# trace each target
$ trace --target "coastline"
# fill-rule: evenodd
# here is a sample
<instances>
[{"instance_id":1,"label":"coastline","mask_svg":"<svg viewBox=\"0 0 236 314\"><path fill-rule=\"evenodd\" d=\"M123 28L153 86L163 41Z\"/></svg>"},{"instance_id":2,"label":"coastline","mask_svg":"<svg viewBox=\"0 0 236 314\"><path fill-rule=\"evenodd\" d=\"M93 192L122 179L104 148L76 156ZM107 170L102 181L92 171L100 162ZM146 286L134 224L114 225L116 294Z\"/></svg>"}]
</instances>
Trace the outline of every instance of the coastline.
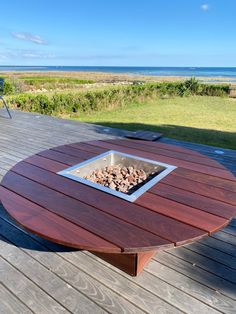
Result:
<instances>
[{"instance_id":1,"label":"coastline","mask_svg":"<svg viewBox=\"0 0 236 314\"><path fill-rule=\"evenodd\" d=\"M192 77L191 75L181 76L175 76L163 75L159 76L149 75L141 75L134 73L115 73L111 72L83 71L48 71L0 71L0 76L15 78L28 77L43 77L47 76L52 77L68 77L88 80L90 79L99 82L113 83L114 82L131 82L135 81L156 82L165 82L182 81L188 79ZM236 78L230 77L208 76L194 76L198 81L206 83L220 84L224 83L227 84L236 85Z\"/></svg>"}]
</instances>

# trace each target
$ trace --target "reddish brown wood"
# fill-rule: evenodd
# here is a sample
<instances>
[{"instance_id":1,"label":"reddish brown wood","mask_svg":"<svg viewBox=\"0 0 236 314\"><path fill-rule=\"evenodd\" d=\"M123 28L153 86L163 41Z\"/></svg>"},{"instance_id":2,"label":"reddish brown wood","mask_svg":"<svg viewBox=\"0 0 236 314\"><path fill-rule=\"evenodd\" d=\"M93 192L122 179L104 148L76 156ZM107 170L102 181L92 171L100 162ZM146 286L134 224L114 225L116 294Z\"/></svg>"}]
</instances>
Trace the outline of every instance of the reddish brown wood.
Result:
<instances>
[{"instance_id":1,"label":"reddish brown wood","mask_svg":"<svg viewBox=\"0 0 236 314\"><path fill-rule=\"evenodd\" d=\"M156 251L152 251L150 252L143 252L137 253L137 257L136 270L136 275L138 275L142 271L145 266L156 253Z\"/></svg>"},{"instance_id":2,"label":"reddish brown wood","mask_svg":"<svg viewBox=\"0 0 236 314\"><path fill-rule=\"evenodd\" d=\"M190 242L212 233L225 226L236 212L236 181L233 175L217 163L197 153L169 145L158 143L126 140L108 141L96 141L59 146L30 157L14 166L5 176L0 187L0 196L2 203L15 220L28 230L33 232L49 240L72 247L90 250L102 258L130 274L137 275L156 250ZM178 166L173 172L133 203L128 202L64 177L57 175L57 172L110 149L114 149L139 156L172 164Z\"/></svg>"},{"instance_id":3,"label":"reddish brown wood","mask_svg":"<svg viewBox=\"0 0 236 314\"><path fill-rule=\"evenodd\" d=\"M68 165L49 159L46 158L38 155L33 155L24 160L26 162L30 164L35 165L43 169L50 170L55 173L56 173L68 167Z\"/></svg>"},{"instance_id":4,"label":"reddish brown wood","mask_svg":"<svg viewBox=\"0 0 236 314\"><path fill-rule=\"evenodd\" d=\"M148 191L150 192L163 197L177 202L178 203L184 204L221 217L228 219L233 219L235 212L235 206L216 200L187 191L176 187L167 185L160 182L159 184L155 186Z\"/></svg>"},{"instance_id":5,"label":"reddish brown wood","mask_svg":"<svg viewBox=\"0 0 236 314\"><path fill-rule=\"evenodd\" d=\"M140 143L138 143L128 140L107 140L104 142L122 146L130 148L132 148L156 154L174 158L181 160L183 160L193 162L197 164L200 164L217 168L221 169L225 169L222 165L217 162L202 155L199 156L191 155L186 154L186 152L182 152L170 151L170 150L154 146L151 146L145 145L142 140Z\"/></svg>"},{"instance_id":6,"label":"reddish brown wood","mask_svg":"<svg viewBox=\"0 0 236 314\"><path fill-rule=\"evenodd\" d=\"M125 272L131 276L135 276L137 275L136 270L137 257L137 253L129 254L111 254L96 252L91 252L95 255L100 258L104 260L108 263L116 267Z\"/></svg>"},{"instance_id":7,"label":"reddish brown wood","mask_svg":"<svg viewBox=\"0 0 236 314\"><path fill-rule=\"evenodd\" d=\"M152 251L150 252L145 252L130 254L111 254L96 252L91 252L95 255L123 271L132 276L137 276L142 271L145 266L155 254L156 252L157 251Z\"/></svg>"},{"instance_id":8,"label":"reddish brown wood","mask_svg":"<svg viewBox=\"0 0 236 314\"><path fill-rule=\"evenodd\" d=\"M96 244L98 250L104 252L104 251L116 253L121 252L121 249L117 246L86 230L72 223L34 203L1 186L0 187L0 198L10 215L23 227L48 240L54 241L54 242L71 247L88 250L94 249L94 245Z\"/></svg>"},{"instance_id":9,"label":"reddish brown wood","mask_svg":"<svg viewBox=\"0 0 236 314\"><path fill-rule=\"evenodd\" d=\"M171 218L153 212L145 208L138 206L133 203L128 203L124 200L117 198L115 202L113 196L94 189L90 187L68 179L63 177L59 177L55 174L22 162L14 167L12 170L13 171L28 178L55 190L77 199L100 210L112 215L147 231L149 231L170 241L175 243L175 245L181 245L189 241L189 238L198 239L207 234L202 230L198 229L177 221ZM94 197L90 197L92 193Z\"/></svg>"},{"instance_id":10,"label":"reddish brown wood","mask_svg":"<svg viewBox=\"0 0 236 314\"><path fill-rule=\"evenodd\" d=\"M163 143L159 142L151 142L136 140L132 140L132 142L134 142L138 143L142 142L142 144L147 146L148 147L156 147L163 148L163 149L175 152L179 152L184 153L190 155L192 155L202 157L206 157L200 153L197 152L189 149L186 149L182 147L176 145ZM87 143L89 143L88 141Z\"/></svg>"},{"instance_id":11,"label":"reddish brown wood","mask_svg":"<svg viewBox=\"0 0 236 314\"><path fill-rule=\"evenodd\" d=\"M89 145L89 142L82 142L78 143L74 143L70 144L67 145L81 150L87 151L93 153L97 155L98 154L100 154L104 152L104 149L103 148L95 147L91 145Z\"/></svg>"},{"instance_id":12,"label":"reddish brown wood","mask_svg":"<svg viewBox=\"0 0 236 314\"><path fill-rule=\"evenodd\" d=\"M175 173L171 173L171 174L165 177L161 182L169 185L175 187L181 188L183 191L183 193L185 193L184 191L189 191L194 193L198 195L206 196L206 197L221 201L232 205L236 205L236 193L211 185L209 181L208 180L209 184L202 182L194 181L194 178L191 179L175 175Z\"/></svg>"},{"instance_id":13,"label":"reddish brown wood","mask_svg":"<svg viewBox=\"0 0 236 314\"><path fill-rule=\"evenodd\" d=\"M186 169L179 167L171 174L176 175L182 177L187 178L191 180L196 181L201 183L205 183L212 186L218 187L224 190L233 191L231 192L236 192L236 181L229 180L222 178L218 178L214 176L210 175L209 175L188 169Z\"/></svg>"},{"instance_id":14,"label":"reddish brown wood","mask_svg":"<svg viewBox=\"0 0 236 314\"><path fill-rule=\"evenodd\" d=\"M55 191L10 171L4 178L2 182L3 186L35 203L60 216L105 239L109 238L109 241L122 248L122 251L128 252L137 251L144 251L150 248L154 249L163 246L168 247L172 246L171 242L142 229L121 220L96 209L82 202L78 201L63 194Z\"/></svg>"},{"instance_id":15,"label":"reddish brown wood","mask_svg":"<svg viewBox=\"0 0 236 314\"><path fill-rule=\"evenodd\" d=\"M88 159L93 158L91 157L95 156L95 153L86 151L84 150L75 148L68 145L65 145L57 147L51 149L54 151L55 151L66 154L66 155L78 157L79 156L85 160ZM105 151L103 148L103 152Z\"/></svg>"},{"instance_id":16,"label":"reddish brown wood","mask_svg":"<svg viewBox=\"0 0 236 314\"><path fill-rule=\"evenodd\" d=\"M67 164L69 166L74 165L87 159L82 156L82 158L79 154L78 157L73 156L64 154L64 153L59 152L52 150L48 150L38 153L37 155L53 160L58 161L58 162Z\"/></svg>"},{"instance_id":17,"label":"reddish brown wood","mask_svg":"<svg viewBox=\"0 0 236 314\"><path fill-rule=\"evenodd\" d=\"M121 152L135 155L153 160L159 161L170 164L175 166L184 168L200 172L201 173L209 174L214 176L231 180L235 181L235 177L230 172L225 169L219 169L204 165L196 164L197 163L182 160L157 154L142 151L137 149L121 146L114 144L108 143L101 141L91 141L90 144L96 146L104 148L108 150L109 149L117 150Z\"/></svg>"},{"instance_id":18,"label":"reddish brown wood","mask_svg":"<svg viewBox=\"0 0 236 314\"><path fill-rule=\"evenodd\" d=\"M142 206L148 207L154 211L168 216L185 223L204 230L210 233L214 232L223 227L227 224L229 220L225 219L209 213L196 209L159 196L151 193L145 193L136 200L136 203Z\"/></svg>"}]
</instances>

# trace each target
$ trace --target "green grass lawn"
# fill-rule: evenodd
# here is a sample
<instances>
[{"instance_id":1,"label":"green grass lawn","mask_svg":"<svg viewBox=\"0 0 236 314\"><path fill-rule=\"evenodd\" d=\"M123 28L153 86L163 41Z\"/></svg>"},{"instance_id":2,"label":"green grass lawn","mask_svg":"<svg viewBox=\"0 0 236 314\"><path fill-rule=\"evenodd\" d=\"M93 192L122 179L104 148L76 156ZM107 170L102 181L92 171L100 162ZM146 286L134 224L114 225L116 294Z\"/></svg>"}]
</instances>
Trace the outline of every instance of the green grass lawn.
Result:
<instances>
[{"instance_id":1,"label":"green grass lawn","mask_svg":"<svg viewBox=\"0 0 236 314\"><path fill-rule=\"evenodd\" d=\"M178 97L167 99L158 99L154 101L149 101L139 104L131 104L123 107L123 108L110 111L95 112L91 114L82 114L78 117L70 117L73 119L77 119L81 121L130 130L144 129L147 130L161 132L167 137L221 147L236 149L236 100L229 98L197 96L191 97Z\"/></svg>"}]
</instances>

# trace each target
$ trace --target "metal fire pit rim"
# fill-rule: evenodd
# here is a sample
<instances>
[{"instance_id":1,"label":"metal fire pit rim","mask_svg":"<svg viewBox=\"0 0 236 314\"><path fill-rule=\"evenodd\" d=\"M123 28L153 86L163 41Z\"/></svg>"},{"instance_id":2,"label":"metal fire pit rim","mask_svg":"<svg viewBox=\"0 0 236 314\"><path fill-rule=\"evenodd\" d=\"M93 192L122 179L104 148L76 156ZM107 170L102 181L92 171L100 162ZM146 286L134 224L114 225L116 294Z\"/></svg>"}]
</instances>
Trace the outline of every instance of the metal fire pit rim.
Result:
<instances>
[{"instance_id":1,"label":"metal fire pit rim","mask_svg":"<svg viewBox=\"0 0 236 314\"><path fill-rule=\"evenodd\" d=\"M128 201L133 202L139 197L147 191L171 172L178 167L169 164L149 159L141 157L134 155L124 153L114 150L110 150L95 156L89 159L58 172L57 174L68 178L86 185L107 193L118 197ZM101 158L102 158L107 156L111 154L117 154L125 157L132 158L148 163L161 166L165 168L164 170L131 194L129 195L109 188L100 184L98 184L83 178L72 174L70 172L76 169L86 165Z\"/></svg>"}]
</instances>

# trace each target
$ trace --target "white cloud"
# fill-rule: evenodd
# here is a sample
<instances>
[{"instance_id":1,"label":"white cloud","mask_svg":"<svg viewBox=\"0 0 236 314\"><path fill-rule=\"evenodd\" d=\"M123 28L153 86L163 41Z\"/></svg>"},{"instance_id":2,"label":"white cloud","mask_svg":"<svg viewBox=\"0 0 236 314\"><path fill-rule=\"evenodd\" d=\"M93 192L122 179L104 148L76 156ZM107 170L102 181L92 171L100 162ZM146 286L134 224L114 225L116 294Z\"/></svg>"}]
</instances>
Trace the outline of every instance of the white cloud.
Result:
<instances>
[{"instance_id":1,"label":"white cloud","mask_svg":"<svg viewBox=\"0 0 236 314\"><path fill-rule=\"evenodd\" d=\"M47 59L54 59L56 56L54 54L50 53L46 53L30 51L22 51L19 55L24 58L34 58L38 59L36 58Z\"/></svg>"},{"instance_id":2,"label":"white cloud","mask_svg":"<svg viewBox=\"0 0 236 314\"><path fill-rule=\"evenodd\" d=\"M38 35L34 35L28 32L12 32L12 35L13 37L18 39L32 42L36 44L42 45L46 45L47 43L47 41L40 36Z\"/></svg>"},{"instance_id":3,"label":"white cloud","mask_svg":"<svg viewBox=\"0 0 236 314\"><path fill-rule=\"evenodd\" d=\"M0 53L0 59L3 60L7 59L7 55L3 53Z\"/></svg>"},{"instance_id":4,"label":"white cloud","mask_svg":"<svg viewBox=\"0 0 236 314\"><path fill-rule=\"evenodd\" d=\"M201 10L205 11L209 11L210 7L208 4L202 4L200 8L201 8Z\"/></svg>"},{"instance_id":5,"label":"white cloud","mask_svg":"<svg viewBox=\"0 0 236 314\"><path fill-rule=\"evenodd\" d=\"M35 50L18 50L8 49L4 51L0 51L0 59L8 60L23 59L55 59L56 57L57 56L53 53L49 53Z\"/></svg>"}]
</instances>

